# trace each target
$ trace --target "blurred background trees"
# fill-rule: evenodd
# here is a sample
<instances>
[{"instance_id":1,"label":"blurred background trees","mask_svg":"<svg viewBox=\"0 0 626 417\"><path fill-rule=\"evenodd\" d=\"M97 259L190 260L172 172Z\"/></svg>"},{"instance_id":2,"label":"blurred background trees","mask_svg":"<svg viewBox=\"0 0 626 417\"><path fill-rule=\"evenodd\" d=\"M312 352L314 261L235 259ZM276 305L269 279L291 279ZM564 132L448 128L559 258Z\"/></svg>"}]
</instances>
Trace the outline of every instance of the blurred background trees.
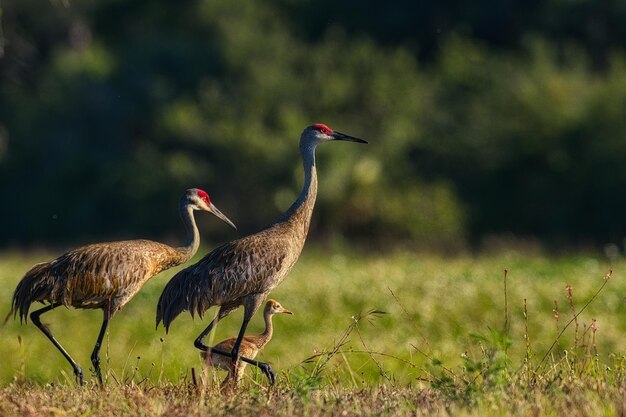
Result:
<instances>
[{"instance_id":1,"label":"blurred background trees","mask_svg":"<svg viewBox=\"0 0 626 417\"><path fill-rule=\"evenodd\" d=\"M297 143L301 130L315 121L371 141L367 148L331 143L318 149L320 192L312 233L317 239L349 237L382 246L394 242L444 247L479 243L489 236L509 235L534 238L558 246L596 245L611 242L621 244L626 232L626 92L626 3L618 1L551 0L541 1L358 1L267 0L259 1L49 0L1 0L0 65L0 246L66 243L127 237L180 238L176 207L181 190L195 185L208 190L216 204L246 233L258 229L288 207L301 188L302 175ZM209 240L222 238L228 231L213 222L200 220Z\"/></svg>"}]
</instances>

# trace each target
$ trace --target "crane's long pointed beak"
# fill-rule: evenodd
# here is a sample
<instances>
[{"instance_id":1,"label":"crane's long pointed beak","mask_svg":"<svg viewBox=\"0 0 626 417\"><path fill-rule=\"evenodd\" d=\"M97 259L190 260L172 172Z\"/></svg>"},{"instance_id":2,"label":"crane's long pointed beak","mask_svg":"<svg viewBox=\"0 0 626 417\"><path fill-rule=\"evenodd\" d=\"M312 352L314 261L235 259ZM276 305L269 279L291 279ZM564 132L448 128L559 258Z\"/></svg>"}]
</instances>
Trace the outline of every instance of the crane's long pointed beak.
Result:
<instances>
[{"instance_id":1,"label":"crane's long pointed beak","mask_svg":"<svg viewBox=\"0 0 626 417\"><path fill-rule=\"evenodd\" d=\"M368 144L369 143L365 140L347 135L340 132L334 131L332 137L336 140L350 141L360 143Z\"/></svg>"},{"instance_id":2,"label":"crane's long pointed beak","mask_svg":"<svg viewBox=\"0 0 626 417\"><path fill-rule=\"evenodd\" d=\"M214 203L210 203L209 208L210 208L210 212L230 226L237 230L237 228L233 222L226 217L223 213L212 204Z\"/></svg>"}]
</instances>

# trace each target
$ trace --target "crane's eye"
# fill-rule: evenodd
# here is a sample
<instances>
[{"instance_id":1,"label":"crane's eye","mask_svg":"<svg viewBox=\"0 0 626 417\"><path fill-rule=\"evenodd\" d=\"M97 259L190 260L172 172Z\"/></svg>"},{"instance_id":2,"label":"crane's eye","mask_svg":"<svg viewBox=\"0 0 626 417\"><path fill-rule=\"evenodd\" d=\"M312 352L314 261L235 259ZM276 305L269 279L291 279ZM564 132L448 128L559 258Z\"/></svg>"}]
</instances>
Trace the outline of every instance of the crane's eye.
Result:
<instances>
[{"instance_id":1,"label":"crane's eye","mask_svg":"<svg viewBox=\"0 0 626 417\"><path fill-rule=\"evenodd\" d=\"M328 135L332 134L332 130L327 126L323 124L319 123L312 126L313 128L314 129L322 134L327 135Z\"/></svg>"},{"instance_id":2,"label":"crane's eye","mask_svg":"<svg viewBox=\"0 0 626 417\"><path fill-rule=\"evenodd\" d=\"M208 206L210 203L210 199L208 194L202 190L198 190L197 194Z\"/></svg>"}]
</instances>

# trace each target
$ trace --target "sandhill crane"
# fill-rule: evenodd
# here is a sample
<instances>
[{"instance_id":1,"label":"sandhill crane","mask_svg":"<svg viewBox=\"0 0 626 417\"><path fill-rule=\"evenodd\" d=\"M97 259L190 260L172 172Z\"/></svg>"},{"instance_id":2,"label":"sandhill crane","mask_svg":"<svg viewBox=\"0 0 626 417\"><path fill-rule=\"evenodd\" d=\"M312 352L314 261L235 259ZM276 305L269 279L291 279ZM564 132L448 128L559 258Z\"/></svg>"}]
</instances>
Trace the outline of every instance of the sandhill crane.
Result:
<instances>
[{"instance_id":1,"label":"sandhill crane","mask_svg":"<svg viewBox=\"0 0 626 417\"><path fill-rule=\"evenodd\" d=\"M264 332L258 335L250 336L244 336L240 346L240 354L245 357L250 359L254 359L260 350L264 348L271 339L273 335L272 315L277 314L292 314L292 312L285 308L277 301L271 299L266 302L263 314L265 323L265 328ZM211 352L213 348L209 348L209 350L201 354L206 364L209 366L217 367L228 371L228 374L222 383L222 389L226 389L230 386L234 388L238 384L242 377L246 364L245 362L238 362L237 367L233 369L231 359ZM213 347L226 352L230 352L236 343L236 336L220 342Z\"/></svg>"},{"instance_id":2,"label":"sandhill crane","mask_svg":"<svg viewBox=\"0 0 626 417\"><path fill-rule=\"evenodd\" d=\"M266 228L255 234L225 244L215 249L198 262L177 273L168 283L161 294L157 307L156 325L163 321L167 333L172 322L181 312L186 310L201 317L212 306L220 306L217 315L195 341L195 346L202 351L208 351L204 339L217 322L240 306L244 305L244 317L237 340L230 353L213 349L216 353L231 357L235 364L239 358L239 348L249 321L269 293L282 282L297 261L307 236L317 192L317 176L315 164L315 148L321 143L338 140L368 143L363 140L334 131L324 124L314 124L304 129L299 144L304 166L304 185L301 193L289 209ZM269 364L240 357L245 361L259 367L273 384L274 375Z\"/></svg>"},{"instance_id":3,"label":"sandhill crane","mask_svg":"<svg viewBox=\"0 0 626 417\"><path fill-rule=\"evenodd\" d=\"M162 271L188 261L196 252L199 246L200 239L193 212L197 210L210 212L234 228L233 223L214 206L205 191L193 188L186 190L180 201L180 211L187 233L187 239L184 246L175 248L164 244L147 240L133 240L91 244L71 250L52 261L38 264L28 271L17 285L13 297L11 311L7 317L20 315L20 322L26 322L31 303L38 301L48 305L29 314L32 322L39 328L70 363L80 384L84 382L83 372L81 368L55 338L47 327L41 323L40 315L63 305L83 309L103 309L103 321L95 346L91 355L91 361L100 384L102 384L99 353L102 340L110 318L132 298L150 278Z\"/></svg>"}]
</instances>

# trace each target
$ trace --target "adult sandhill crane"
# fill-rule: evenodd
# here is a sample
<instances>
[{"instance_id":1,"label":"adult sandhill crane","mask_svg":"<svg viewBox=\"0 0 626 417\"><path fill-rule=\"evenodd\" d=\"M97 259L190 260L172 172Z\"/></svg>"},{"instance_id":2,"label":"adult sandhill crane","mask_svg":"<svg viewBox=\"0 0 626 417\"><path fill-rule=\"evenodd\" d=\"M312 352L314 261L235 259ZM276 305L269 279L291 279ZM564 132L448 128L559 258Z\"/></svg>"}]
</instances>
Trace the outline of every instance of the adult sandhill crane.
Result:
<instances>
[{"instance_id":1,"label":"adult sandhill crane","mask_svg":"<svg viewBox=\"0 0 626 417\"><path fill-rule=\"evenodd\" d=\"M269 293L282 282L297 261L306 239L317 193L317 176L315 164L315 148L321 143L338 140L368 143L363 140L335 131L323 124L315 124L305 128L300 138L300 147L304 168L304 185L301 193L289 209L266 228L255 234L225 244L215 249L195 264L177 273L168 283L161 294L157 307L156 320L157 326L162 320L167 331L175 318L184 310L201 316L212 306L220 306L217 315L195 341L195 346L205 352L208 348L204 342L206 336L219 321L243 304L244 316L238 337L230 353L213 349L216 353L231 357L234 363L238 362L240 345L249 321ZM240 359L257 366L267 375L271 384L274 380L274 375L269 364L255 361L244 357Z\"/></svg>"},{"instance_id":2,"label":"adult sandhill crane","mask_svg":"<svg viewBox=\"0 0 626 417\"><path fill-rule=\"evenodd\" d=\"M285 308L277 301L271 299L266 302L263 314L265 323L265 329L262 334L251 336L244 336L240 346L240 354L245 357L250 359L254 359L260 350L264 348L271 339L273 335L272 315L282 313L291 315L293 313ZM209 366L217 367L228 371L228 374L222 383L222 389L227 389L230 385L233 389L241 381L246 364L245 362L238 362L237 367L233 369L231 359L211 352L214 349L230 352L236 343L236 337L232 337L221 342L201 354L206 364Z\"/></svg>"},{"instance_id":3,"label":"adult sandhill crane","mask_svg":"<svg viewBox=\"0 0 626 417\"><path fill-rule=\"evenodd\" d=\"M26 322L31 303L38 301L48 305L29 314L32 322L42 331L73 367L74 373L82 386L84 381L83 372L81 368L55 338L47 327L41 323L40 315L63 305L83 309L103 309L103 321L95 346L91 355L91 361L100 384L102 384L99 353L103 337L110 319L116 311L122 308L141 288L149 279L164 270L186 262L195 254L199 246L200 239L193 212L197 210L210 212L234 228L233 223L214 206L205 191L193 188L186 190L180 201L180 211L187 233L187 239L184 246L175 248L161 243L147 240L133 240L91 244L71 250L52 261L38 264L28 271L18 284L13 296L11 313L15 318L19 312L21 322Z\"/></svg>"}]
</instances>

